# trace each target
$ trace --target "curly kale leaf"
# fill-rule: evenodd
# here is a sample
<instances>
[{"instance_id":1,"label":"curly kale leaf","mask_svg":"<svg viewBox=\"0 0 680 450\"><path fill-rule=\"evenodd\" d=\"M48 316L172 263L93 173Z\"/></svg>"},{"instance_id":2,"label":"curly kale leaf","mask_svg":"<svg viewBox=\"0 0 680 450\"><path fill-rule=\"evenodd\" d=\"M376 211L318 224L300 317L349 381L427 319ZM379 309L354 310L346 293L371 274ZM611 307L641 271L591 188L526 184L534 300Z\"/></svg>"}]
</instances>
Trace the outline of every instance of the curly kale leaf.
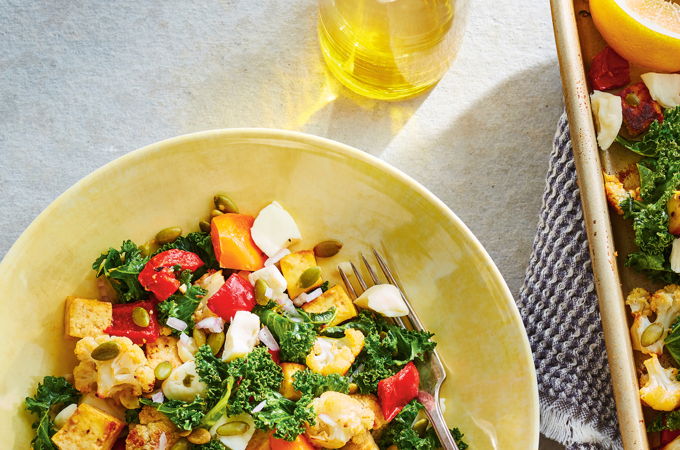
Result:
<instances>
[{"instance_id":1,"label":"curly kale leaf","mask_svg":"<svg viewBox=\"0 0 680 450\"><path fill-rule=\"evenodd\" d=\"M656 280L668 283L680 282L680 277L670 269L669 258L675 236L668 231L669 224L668 201L680 187L680 108L666 110L664 123L660 124L655 122L641 141L631 143L622 138L619 141L632 150L647 156L638 163L638 170L640 177L640 187L641 201L628 197L619 204L624 211L624 217L632 219L636 245L640 250L627 255L626 265L644 273Z\"/></svg>"},{"instance_id":2,"label":"curly kale leaf","mask_svg":"<svg viewBox=\"0 0 680 450\"><path fill-rule=\"evenodd\" d=\"M289 317L276 311L269 305L262 307L257 307L253 310L260 318L263 325L266 325L278 341L280 348L280 354L281 360L300 363L304 363L306 357L312 347L317 336L317 324L310 321L294 321Z\"/></svg>"},{"instance_id":3,"label":"curly kale leaf","mask_svg":"<svg viewBox=\"0 0 680 450\"><path fill-rule=\"evenodd\" d=\"M61 377L46 376L37 388L36 395L25 399L25 407L39 418L33 423L33 427L36 431L36 435L31 442L32 446L34 450L49 450L56 449L50 438L56 433L50 413L53 406L75 403L79 400L80 394L65 378Z\"/></svg>"},{"instance_id":4,"label":"curly kale leaf","mask_svg":"<svg viewBox=\"0 0 680 450\"><path fill-rule=\"evenodd\" d=\"M432 333L405 329L399 326L388 323L385 319L377 315L364 311L354 320L325 332L335 333L348 328L358 329L364 333L365 337L364 349L353 365L351 380L357 384L361 393L371 393L376 391L378 382L397 373L408 362L422 359L426 352L433 350L437 344L431 340Z\"/></svg>"},{"instance_id":5,"label":"curly kale leaf","mask_svg":"<svg viewBox=\"0 0 680 450\"><path fill-rule=\"evenodd\" d=\"M413 400L405 406L399 414L387 425L378 442L380 448L386 448L392 445L396 445L400 449L425 450L435 450L441 447L439 440L432 428L427 429L424 433L420 434L412 427L420 410L424 408L418 401ZM462 440L464 436L457 427L450 430L454 439L460 450L465 450L469 445Z\"/></svg>"},{"instance_id":6,"label":"curly kale leaf","mask_svg":"<svg viewBox=\"0 0 680 450\"><path fill-rule=\"evenodd\" d=\"M652 157L658 156L661 150L669 146L677 145L680 140L680 108L677 107L672 109L667 109L664 113L665 116L662 124L655 120L651 125L648 131L640 141L630 141L618 135L616 139L619 143L630 150L643 156Z\"/></svg>"},{"instance_id":7,"label":"curly kale leaf","mask_svg":"<svg viewBox=\"0 0 680 450\"><path fill-rule=\"evenodd\" d=\"M127 240L122 243L120 250L110 248L95 260L92 267L96 272L97 278L104 276L116 291L120 302L127 303L147 298L147 293L143 288L138 279L139 274L147 263L149 258L143 256L137 246L131 240Z\"/></svg>"},{"instance_id":8,"label":"curly kale leaf","mask_svg":"<svg viewBox=\"0 0 680 450\"><path fill-rule=\"evenodd\" d=\"M177 292L164 301L159 303L157 306L161 323L165 324L170 316L181 320L187 323L186 333L190 333L194 325L193 314L200 302L202 297L206 294L206 290L196 285L191 285L192 273L188 270L181 273L179 279L180 283L187 286L185 293ZM179 335L180 332L173 329L173 334Z\"/></svg>"},{"instance_id":9,"label":"curly kale leaf","mask_svg":"<svg viewBox=\"0 0 680 450\"><path fill-rule=\"evenodd\" d=\"M178 237L175 241L162 245L153 255L172 249L179 249L197 254L205 264L203 267L196 271L195 278L199 277L209 269L220 269L219 264L215 256L210 234L205 232L193 232L183 236Z\"/></svg>"},{"instance_id":10,"label":"curly kale leaf","mask_svg":"<svg viewBox=\"0 0 680 450\"><path fill-rule=\"evenodd\" d=\"M234 383L236 379L228 374L228 364L213 355L211 348L207 345L202 345L195 355L195 359L196 369L200 380L205 383L207 387L206 398L207 407L210 408L202 420L202 424L210 427L216 423L222 415L226 412Z\"/></svg>"},{"instance_id":11,"label":"curly kale leaf","mask_svg":"<svg viewBox=\"0 0 680 450\"><path fill-rule=\"evenodd\" d=\"M141 410L141 408L138 408L134 409L126 409L125 412L125 422L129 424L138 424L139 422L139 414Z\"/></svg>"},{"instance_id":12,"label":"curly kale leaf","mask_svg":"<svg viewBox=\"0 0 680 450\"><path fill-rule=\"evenodd\" d=\"M224 450L227 448L218 440L211 440L211 441L205 444L198 444L200 445L193 444L191 448L194 450Z\"/></svg>"},{"instance_id":13,"label":"curly kale leaf","mask_svg":"<svg viewBox=\"0 0 680 450\"><path fill-rule=\"evenodd\" d=\"M666 430L680 430L680 410L676 410L671 412L659 414L655 419L651 421L647 427L647 432L658 432Z\"/></svg>"},{"instance_id":14,"label":"curly kale leaf","mask_svg":"<svg viewBox=\"0 0 680 450\"><path fill-rule=\"evenodd\" d=\"M255 424L258 429L269 430L275 429L274 437L290 441L295 440L297 436L305 432L305 424L313 425L315 422L315 414L311 406L312 396L304 395L297 402L287 399L277 392L270 392L265 399L266 403L263 409L254 415Z\"/></svg>"},{"instance_id":15,"label":"curly kale leaf","mask_svg":"<svg viewBox=\"0 0 680 450\"><path fill-rule=\"evenodd\" d=\"M228 408L230 415L235 415L243 412L250 413L254 406L264 400L271 392L279 390L283 377L282 369L273 360L266 347L259 346L244 357L236 359L228 364L227 373L237 381L230 398Z\"/></svg>"},{"instance_id":16,"label":"curly kale leaf","mask_svg":"<svg viewBox=\"0 0 680 450\"><path fill-rule=\"evenodd\" d=\"M337 374L324 375L313 372L308 369L296 372L293 377L293 387L304 395L309 395L313 397L317 397L327 391L333 391L348 394L350 381L347 377Z\"/></svg>"},{"instance_id":17,"label":"curly kale leaf","mask_svg":"<svg viewBox=\"0 0 680 450\"><path fill-rule=\"evenodd\" d=\"M198 395L192 402L186 402L178 400L167 400L162 403L158 403L146 398L140 398L140 404L151 406L167 416L169 420L175 424L179 428L187 431L197 427L201 422L205 414L207 407L205 400Z\"/></svg>"}]
</instances>

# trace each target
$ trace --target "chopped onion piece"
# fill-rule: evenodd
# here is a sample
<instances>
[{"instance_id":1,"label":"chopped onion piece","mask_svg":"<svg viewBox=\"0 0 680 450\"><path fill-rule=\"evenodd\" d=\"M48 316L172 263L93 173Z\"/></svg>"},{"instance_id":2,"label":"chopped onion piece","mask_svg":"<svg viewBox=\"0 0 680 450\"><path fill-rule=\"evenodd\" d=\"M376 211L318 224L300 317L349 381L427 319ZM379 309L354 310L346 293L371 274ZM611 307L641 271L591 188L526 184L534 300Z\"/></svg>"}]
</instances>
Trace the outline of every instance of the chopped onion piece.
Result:
<instances>
[{"instance_id":1,"label":"chopped onion piece","mask_svg":"<svg viewBox=\"0 0 680 450\"><path fill-rule=\"evenodd\" d=\"M167 436L166 435L164 431L160 436L159 439L157 447L157 450L166 450L168 442Z\"/></svg>"},{"instance_id":2,"label":"chopped onion piece","mask_svg":"<svg viewBox=\"0 0 680 450\"><path fill-rule=\"evenodd\" d=\"M299 307L308 302L306 293L302 293L299 295L293 300L293 304L298 307Z\"/></svg>"},{"instance_id":3,"label":"chopped onion piece","mask_svg":"<svg viewBox=\"0 0 680 450\"><path fill-rule=\"evenodd\" d=\"M321 288L318 288L306 294L307 303L308 302L310 302L317 298L323 294L323 292Z\"/></svg>"},{"instance_id":4,"label":"chopped onion piece","mask_svg":"<svg viewBox=\"0 0 680 450\"><path fill-rule=\"evenodd\" d=\"M282 258L291 253L287 248L285 248L280 250L265 261L264 264L265 267L269 266L274 265L279 262Z\"/></svg>"},{"instance_id":5,"label":"chopped onion piece","mask_svg":"<svg viewBox=\"0 0 680 450\"><path fill-rule=\"evenodd\" d=\"M281 350L275 338L267 326L264 326L259 332L258 336L260 340L269 350L276 351Z\"/></svg>"},{"instance_id":6,"label":"chopped onion piece","mask_svg":"<svg viewBox=\"0 0 680 450\"><path fill-rule=\"evenodd\" d=\"M254 407L251 412L254 413L256 413L262 411L266 405L266 400L264 400Z\"/></svg>"},{"instance_id":7,"label":"chopped onion piece","mask_svg":"<svg viewBox=\"0 0 680 450\"><path fill-rule=\"evenodd\" d=\"M183 331L188 327L187 323L181 320L174 317L169 317L166 322L167 326L174 329L178 331Z\"/></svg>"},{"instance_id":8,"label":"chopped onion piece","mask_svg":"<svg viewBox=\"0 0 680 450\"><path fill-rule=\"evenodd\" d=\"M273 292L272 288L268 287L267 287L264 294L266 298L272 298L273 294Z\"/></svg>"},{"instance_id":9,"label":"chopped onion piece","mask_svg":"<svg viewBox=\"0 0 680 450\"><path fill-rule=\"evenodd\" d=\"M163 393L162 390L159 390L159 391L155 393L151 396L151 400L156 403L163 403L165 398Z\"/></svg>"},{"instance_id":10,"label":"chopped onion piece","mask_svg":"<svg viewBox=\"0 0 680 450\"><path fill-rule=\"evenodd\" d=\"M219 333L223 332L224 328L224 320L219 317L209 317L200 321L196 324L195 328L202 329L206 329L212 333Z\"/></svg>"},{"instance_id":11,"label":"chopped onion piece","mask_svg":"<svg viewBox=\"0 0 680 450\"><path fill-rule=\"evenodd\" d=\"M185 333L181 333L179 337L179 341L183 344L186 345L190 345L191 341L191 338Z\"/></svg>"}]
</instances>

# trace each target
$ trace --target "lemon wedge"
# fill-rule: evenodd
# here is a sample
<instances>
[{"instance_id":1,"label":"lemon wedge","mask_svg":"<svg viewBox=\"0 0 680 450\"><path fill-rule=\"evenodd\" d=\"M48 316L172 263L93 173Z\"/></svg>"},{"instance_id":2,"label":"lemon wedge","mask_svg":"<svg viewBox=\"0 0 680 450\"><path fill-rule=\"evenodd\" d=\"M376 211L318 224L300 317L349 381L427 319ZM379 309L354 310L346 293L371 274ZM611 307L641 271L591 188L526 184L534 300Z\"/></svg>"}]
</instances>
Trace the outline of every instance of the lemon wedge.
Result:
<instances>
[{"instance_id":1,"label":"lemon wedge","mask_svg":"<svg viewBox=\"0 0 680 450\"><path fill-rule=\"evenodd\" d=\"M595 25L607 43L618 53L632 63L653 69L662 72L673 72L680 71L680 5L677 1L661 0L590 0L590 9Z\"/></svg>"}]
</instances>

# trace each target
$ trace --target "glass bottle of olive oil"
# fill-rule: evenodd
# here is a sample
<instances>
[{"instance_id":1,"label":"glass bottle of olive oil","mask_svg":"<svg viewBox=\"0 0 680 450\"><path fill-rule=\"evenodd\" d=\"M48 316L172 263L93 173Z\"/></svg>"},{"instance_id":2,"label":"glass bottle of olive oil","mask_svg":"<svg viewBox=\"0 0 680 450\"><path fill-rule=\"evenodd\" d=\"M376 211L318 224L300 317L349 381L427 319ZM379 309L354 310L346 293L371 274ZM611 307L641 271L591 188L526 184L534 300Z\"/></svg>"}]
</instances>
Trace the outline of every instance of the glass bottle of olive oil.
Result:
<instances>
[{"instance_id":1,"label":"glass bottle of olive oil","mask_svg":"<svg viewBox=\"0 0 680 450\"><path fill-rule=\"evenodd\" d=\"M414 96L432 87L443 76L455 55L463 30L463 9L460 4L466 0L319 0L319 18L318 29L320 44L324 58L331 72L348 88L367 97L386 100L396 100Z\"/></svg>"}]
</instances>

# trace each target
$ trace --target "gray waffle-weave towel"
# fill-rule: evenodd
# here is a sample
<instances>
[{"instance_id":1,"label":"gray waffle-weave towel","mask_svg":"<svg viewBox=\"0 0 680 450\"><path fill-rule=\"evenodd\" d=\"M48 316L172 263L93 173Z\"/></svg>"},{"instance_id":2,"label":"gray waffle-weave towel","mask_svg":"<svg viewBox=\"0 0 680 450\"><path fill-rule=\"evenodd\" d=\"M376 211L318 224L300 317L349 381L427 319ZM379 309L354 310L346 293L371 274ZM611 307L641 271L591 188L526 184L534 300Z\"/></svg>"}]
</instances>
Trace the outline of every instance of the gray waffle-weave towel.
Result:
<instances>
[{"instance_id":1,"label":"gray waffle-weave towel","mask_svg":"<svg viewBox=\"0 0 680 450\"><path fill-rule=\"evenodd\" d=\"M610 381L610 377L581 206L567 118L564 113L559 122L553 145L537 233L534 241L532 254L518 302L532 349L537 371L541 419L541 432L546 436L563 444L569 449L622 449Z\"/></svg>"}]
</instances>

